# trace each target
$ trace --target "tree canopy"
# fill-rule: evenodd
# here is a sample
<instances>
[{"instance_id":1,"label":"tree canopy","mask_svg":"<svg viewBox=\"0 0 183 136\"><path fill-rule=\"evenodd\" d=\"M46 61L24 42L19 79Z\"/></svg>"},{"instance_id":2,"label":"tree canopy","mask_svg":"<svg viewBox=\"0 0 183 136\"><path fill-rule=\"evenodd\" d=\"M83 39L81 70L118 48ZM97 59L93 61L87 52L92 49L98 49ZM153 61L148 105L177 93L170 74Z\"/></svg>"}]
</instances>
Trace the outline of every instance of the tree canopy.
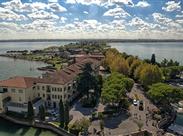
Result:
<instances>
[{"instance_id":1,"label":"tree canopy","mask_svg":"<svg viewBox=\"0 0 183 136\"><path fill-rule=\"evenodd\" d=\"M112 72L117 72L121 73L125 75L128 75L129 65L124 56L125 56L124 54L120 53L115 49L109 49L108 51L107 49L106 55L105 53L106 57L106 59L105 60L109 67Z\"/></svg>"},{"instance_id":2,"label":"tree canopy","mask_svg":"<svg viewBox=\"0 0 183 136\"><path fill-rule=\"evenodd\" d=\"M101 96L104 103L119 103L121 99L122 99L127 96L126 95L127 91L131 90L132 86L133 88L133 83L134 83L132 79L130 79L119 73L115 73L117 72L113 73L104 81L104 82L102 90L102 94Z\"/></svg>"},{"instance_id":3,"label":"tree canopy","mask_svg":"<svg viewBox=\"0 0 183 136\"><path fill-rule=\"evenodd\" d=\"M183 90L179 88L171 86L172 85L168 85L164 83L158 83L154 84L151 86L149 91L148 92L149 97L156 103L160 105L169 105L170 103L174 103L179 101L179 100L183 99Z\"/></svg>"},{"instance_id":4,"label":"tree canopy","mask_svg":"<svg viewBox=\"0 0 183 136\"><path fill-rule=\"evenodd\" d=\"M161 82L163 79L163 75L161 69L156 65L146 64L146 63L141 65L136 69L135 74L135 76L143 85L147 87L148 86L153 84L154 83Z\"/></svg>"}]
</instances>

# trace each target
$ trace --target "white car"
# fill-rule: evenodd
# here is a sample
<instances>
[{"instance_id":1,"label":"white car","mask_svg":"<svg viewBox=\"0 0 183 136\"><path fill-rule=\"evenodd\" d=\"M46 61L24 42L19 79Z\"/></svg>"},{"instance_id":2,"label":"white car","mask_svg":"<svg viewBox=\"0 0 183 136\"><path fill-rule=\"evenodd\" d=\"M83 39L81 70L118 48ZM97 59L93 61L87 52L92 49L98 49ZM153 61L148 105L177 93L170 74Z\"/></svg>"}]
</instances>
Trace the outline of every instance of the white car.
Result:
<instances>
[{"instance_id":1,"label":"white car","mask_svg":"<svg viewBox=\"0 0 183 136\"><path fill-rule=\"evenodd\" d=\"M137 106L138 104L138 102L135 98L133 101L134 106Z\"/></svg>"}]
</instances>

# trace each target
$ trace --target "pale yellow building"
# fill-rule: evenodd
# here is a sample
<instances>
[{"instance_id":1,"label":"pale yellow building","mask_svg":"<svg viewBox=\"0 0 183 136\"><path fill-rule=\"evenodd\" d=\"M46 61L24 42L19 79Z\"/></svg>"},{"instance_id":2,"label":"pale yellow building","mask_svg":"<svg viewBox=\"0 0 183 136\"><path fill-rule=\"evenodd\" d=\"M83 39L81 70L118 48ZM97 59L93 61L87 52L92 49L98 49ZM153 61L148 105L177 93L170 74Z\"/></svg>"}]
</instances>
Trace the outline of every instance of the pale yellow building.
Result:
<instances>
[{"instance_id":1,"label":"pale yellow building","mask_svg":"<svg viewBox=\"0 0 183 136\"><path fill-rule=\"evenodd\" d=\"M67 101L71 101L79 94L76 90L76 79L79 73L83 72L82 71L83 66L87 63L91 63L92 64L92 68L97 71L98 70L100 61L91 58L87 58L82 60L63 69L62 70L47 74L43 77L41 78L23 77L13 77L9 79L0 81L0 112L3 112L7 110L11 111L20 112L27 112L27 107L28 101L32 101L35 111L38 112L39 106L43 105L47 107L58 108L58 104L61 98L63 102Z\"/></svg>"}]
</instances>

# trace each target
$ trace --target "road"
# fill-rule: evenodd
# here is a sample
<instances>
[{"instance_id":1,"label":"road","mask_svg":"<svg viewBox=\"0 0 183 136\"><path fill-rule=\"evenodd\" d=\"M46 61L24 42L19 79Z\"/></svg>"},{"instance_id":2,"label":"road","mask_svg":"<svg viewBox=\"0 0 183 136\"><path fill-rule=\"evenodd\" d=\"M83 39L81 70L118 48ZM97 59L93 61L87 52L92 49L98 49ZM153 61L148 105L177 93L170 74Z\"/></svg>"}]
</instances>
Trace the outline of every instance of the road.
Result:
<instances>
[{"instance_id":1,"label":"road","mask_svg":"<svg viewBox=\"0 0 183 136\"><path fill-rule=\"evenodd\" d=\"M139 100L142 100L143 102L143 107L144 107L143 111L141 111L139 110L139 106L137 106L131 105L130 108L130 112L132 116L133 119L137 121L134 122L139 122L143 124L142 130L145 129L151 132L155 135L157 131L157 128L155 127L157 123L156 121L151 118L151 114L153 110L157 110L157 107L150 102L150 100L145 97L144 92L143 93L141 86L140 88L138 84L134 84L134 85L131 92L130 91L129 97L133 99L135 99L135 96L137 96Z\"/></svg>"}]
</instances>

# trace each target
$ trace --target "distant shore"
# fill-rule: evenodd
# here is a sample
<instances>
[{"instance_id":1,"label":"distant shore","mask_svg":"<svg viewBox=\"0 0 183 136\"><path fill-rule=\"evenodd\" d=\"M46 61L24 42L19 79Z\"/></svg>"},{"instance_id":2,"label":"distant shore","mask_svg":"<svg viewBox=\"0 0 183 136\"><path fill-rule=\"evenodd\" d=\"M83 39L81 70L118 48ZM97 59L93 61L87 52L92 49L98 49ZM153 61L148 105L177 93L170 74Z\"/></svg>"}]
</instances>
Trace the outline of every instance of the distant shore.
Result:
<instances>
[{"instance_id":1,"label":"distant shore","mask_svg":"<svg viewBox=\"0 0 183 136\"><path fill-rule=\"evenodd\" d=\"M73 42L84 41L99 41L114 42L130 42L128 43L133 42L183 42L183 39L9 39L5 40L0 40L0 42L54 42L69 41Z\"/></svg>"}]
</instances>

